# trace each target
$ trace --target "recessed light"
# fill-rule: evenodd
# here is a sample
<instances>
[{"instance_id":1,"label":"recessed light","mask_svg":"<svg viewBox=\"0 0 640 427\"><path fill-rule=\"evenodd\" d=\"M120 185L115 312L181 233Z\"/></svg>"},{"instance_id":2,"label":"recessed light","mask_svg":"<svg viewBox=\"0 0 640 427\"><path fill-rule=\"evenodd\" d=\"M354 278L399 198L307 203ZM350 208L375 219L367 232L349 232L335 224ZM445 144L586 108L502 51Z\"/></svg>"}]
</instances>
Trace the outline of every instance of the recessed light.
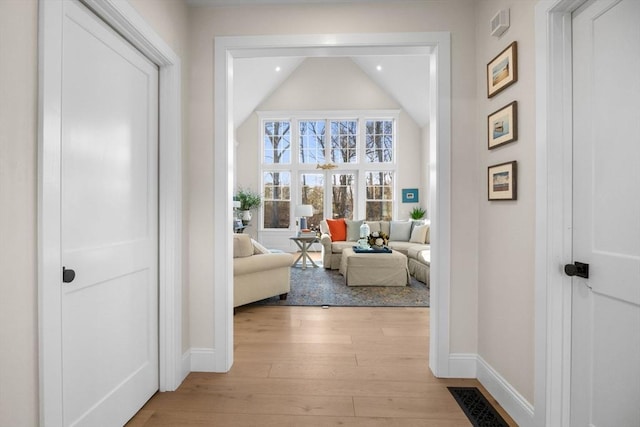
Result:
<instances>
[{"instance_id":1,"label":"recessed light","mask_svg":"<svg viewBox=\"0 0 640 427\"><path fill-rule=\"evenodd\" d=\"M275 69L276 72L280 72L281 71L281 67L279 66L278 65Z\"/></svg>"},{"instance_id":2,"label":"recessed light","mask_svg":"<svg viewBox=\"0 0 640 427\"><path fill-rule=\"evenodd\" d=\"M377 65L376 67L377 71L381 71L382 70L382 66L381 65Z\"/></svg>"}]
</instances>

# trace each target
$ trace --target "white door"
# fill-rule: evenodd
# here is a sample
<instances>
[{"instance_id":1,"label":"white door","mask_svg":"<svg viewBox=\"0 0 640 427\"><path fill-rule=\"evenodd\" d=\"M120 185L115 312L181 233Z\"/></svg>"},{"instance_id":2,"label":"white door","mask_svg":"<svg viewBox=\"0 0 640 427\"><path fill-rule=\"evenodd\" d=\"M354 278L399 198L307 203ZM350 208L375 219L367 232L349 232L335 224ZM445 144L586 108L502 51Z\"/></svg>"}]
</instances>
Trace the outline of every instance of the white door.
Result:
<instances>
[{"instance_id":1,"label":"white door","mask_svg":"<svg viewBox=\"0 0 640 427\"><path fill-rule=\"evenodd\" d=\"M574 142L573 151L573 261L589 264L589 278L573 277L571 405L571 425L577 427L640 427L640 2L636 0L599 0L588 3L573 15Z\"/></svg>"},{"instance_id":2,"label":"white door","mask_svg":"<svg viewBox=\"0 0 640 427\"><path fill-rule=\"evenodd\" d=\"M158 72L156 67L87 9L75 1L67 1L64 5L63 37L62 120L62 258L64 268L75 271L75 280L61 284L63 401L63 425L102 426L123 425L158 389L158 349L157 182Z\"/></svg>"}]
</instances>

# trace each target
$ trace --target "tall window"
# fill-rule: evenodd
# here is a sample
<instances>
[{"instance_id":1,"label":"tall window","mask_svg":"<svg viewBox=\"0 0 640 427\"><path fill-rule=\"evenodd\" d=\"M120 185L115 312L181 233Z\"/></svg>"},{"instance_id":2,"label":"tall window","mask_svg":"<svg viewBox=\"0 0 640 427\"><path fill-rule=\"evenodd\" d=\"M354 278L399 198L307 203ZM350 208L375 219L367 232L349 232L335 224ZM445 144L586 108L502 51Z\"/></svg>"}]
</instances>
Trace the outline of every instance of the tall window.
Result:
<instances>
[{"instance_id":1,"label":"tall window","mask_svg":"<svg viewBox=\"0 0 640 427\"><path fill-rule=\"evenodd\" d=\"M265 171L263 175L264 189L264 198L263 203L264 221L263 223L265 228L289 228L290 224L291 190L291 173L287 171Z\"/></svg>"},{"instance_id":2,"label":"tall window","mask_svg":"<svg viewBox=\"0 0 640 427\"><path fill-rule=\"evenodd\" d=\"M331 121L331 160L335 163L353 163L357 162L357 148L358 122L355 120L345 120L343 121Z\"/></svg>"},{"instance_id":3,"label":"tall window","mask_svg":"<svg viewBox=\"0 0 640 427\"><path fill-rule=\"evenodd\" d=\"M394 138L393 125L393 121L389 120L370 120L366 122L366 161L370 163L389 163L393 161L393 142Z\"/></svg>"},{"instance_id":4,"label":"tall window","mask_svg":"<svg viewBox=\"0 0 640 427\"><path fill-rule=\"evenodd\" d=\"M382 171L378 172L366 172L366 218L369 220L391 220L393 211L393 173L388 171Z\"/></svg>"},{"instance_id":5,"label":"tall window","mask_svg":"<svg viewBox=\"0 0 640 427\"><path fill-rule=\"evenodd\" d=\"M325 163L325 137L326 123L323 119L322 121L299 121L299 138L300 142L299 149L300 154L299 159L300 163Z\"/></svg>"},{"instance_id":6,"label":"tall window","mask_svg":"<svg viewBox=\"0 0 640 427\"><path fill-rule=\"evenodd\" d=\"M268 121L264 123L264 163L285 164L291 164L291 146L290 123L289 121Z\"/></svg>"},{"instance_id":7,"label":"tall window","mask_svg":"<svg viewBox=\"0 0 640 427\"><path fill-rule=\"evenodd\" d=\"M305 112L298 115L294 113L285 116L278 113L268 116L263 112L261 143L262 147L261 169L264 198L262 221L262 229L291 229L294 225L293 211L298 204L309 204L313 206L313 216L308 218L308 225L318 225L323 218L364 218L374 220L391 220L394 213L396 161L395 125L398 111L361 111L342 114L338 112Z\"/></svg>"}]
</instances>

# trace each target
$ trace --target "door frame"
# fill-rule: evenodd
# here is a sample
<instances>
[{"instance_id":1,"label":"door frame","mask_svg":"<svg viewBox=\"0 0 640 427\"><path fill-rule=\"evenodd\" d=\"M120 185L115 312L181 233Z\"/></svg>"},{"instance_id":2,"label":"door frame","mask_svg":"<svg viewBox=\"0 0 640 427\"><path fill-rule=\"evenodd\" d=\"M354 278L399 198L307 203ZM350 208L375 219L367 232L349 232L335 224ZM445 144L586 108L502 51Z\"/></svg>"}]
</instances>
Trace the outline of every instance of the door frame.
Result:
<instances>
[{"instance_id":1,"label":"door frame","mask_svg":"<svg viewBox=\"0 0 640 427\"><path fill-rule=\"evenodd\" d=\"M448 377L456 374L451 366L450 341L450 304L451 198L451 36L449 32L425 32L421 33L372 33L259 36L227 36L215 38L214 53L214 186L213 197L216 202L212 221L217 250L213 259L214 283L213 311L214 315L213 352L213 371L228 372L233 362L233 291L229 284L233 283L231 223L234 168L233 75L234 59L270 56L285 56L288 51L299 56L327 56L329 51L366 49L374 53L393 51L397 53L429 49L431 54L429 79L432 90L428 99L431 125L429 129L431 169L430 189L429 193L432 225L431 238L432 253L431 266L432 283L439 284L431 290L431 322L429 366L437 377Z\"/></svg>"},{"instance_id":2,"label":"door frame","mask_svg":"<svg viewBox=\"0 0 640 427\"><path fill-rule=\"evenodd\" d=\"M180 59L128 2L119 0L82 0L84 4L159 67L159 178L158 264L159 294L159 391L174 391L190 371L182 354L182 189L181 74ZM61 102L63 1L59 0L39 0L39 44L38 193L38 303L40 425L55 426L62 425L63 417L61 351L62 345L60 284L61 280L61 176L61 125L60 108Z\"/></svg>"},{"instance_id":3,"label":"door frame","mask_svg":"<svg viewBox=\"0 0 640 427\"><path fill-rule=\"evenodd\" d=\"M536 61L536 214L535 291L536 295L535 346L535 401L534 426L570 426L571 324L571 279L563 273L562 266L572 259L572 111L572 13L588 0L541 0L535 8Z\"/></svg>"}]
</instances>

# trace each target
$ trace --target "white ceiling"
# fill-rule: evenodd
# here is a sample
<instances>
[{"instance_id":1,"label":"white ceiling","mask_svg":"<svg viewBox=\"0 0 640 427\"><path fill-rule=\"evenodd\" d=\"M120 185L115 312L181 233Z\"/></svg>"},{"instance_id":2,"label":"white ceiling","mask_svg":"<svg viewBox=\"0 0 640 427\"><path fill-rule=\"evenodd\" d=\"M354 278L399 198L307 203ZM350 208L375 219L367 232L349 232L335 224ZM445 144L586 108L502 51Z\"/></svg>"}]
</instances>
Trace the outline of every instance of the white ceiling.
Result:
<instances>
[{"instance_id":1,"label":"white ceiling","mask_svg":"<svg viewBox=\"0 0 640 427\"><path fill-rule=\"evenodd\" d=\"M383 90L405 110L419 126L423 127L428 123L429 115L428 101L429 91L429 54L408 54L398 55L388 54L386 55L358 55L348 56L356 64ZM255 109L287 79L304 60L304 56L286 57L237 58L234 62L234 122L238 126L244 122ZM280 71L275 71L276 67L280 67Z\"/></svg>"},{"instance_id":2,"label":"white ceiling","mask_svg":"<svg viewBox=\"0 0 640 427\"><path fill-rule=\"evenodd\" d=\"M188 5L197 6L224 6L257 5L282 4L295 4L342 3L376 3L387 2L390 0L186 0ZM426 0L402 0L405 2L423 2Z\"/></svg>"}]
</instances>

